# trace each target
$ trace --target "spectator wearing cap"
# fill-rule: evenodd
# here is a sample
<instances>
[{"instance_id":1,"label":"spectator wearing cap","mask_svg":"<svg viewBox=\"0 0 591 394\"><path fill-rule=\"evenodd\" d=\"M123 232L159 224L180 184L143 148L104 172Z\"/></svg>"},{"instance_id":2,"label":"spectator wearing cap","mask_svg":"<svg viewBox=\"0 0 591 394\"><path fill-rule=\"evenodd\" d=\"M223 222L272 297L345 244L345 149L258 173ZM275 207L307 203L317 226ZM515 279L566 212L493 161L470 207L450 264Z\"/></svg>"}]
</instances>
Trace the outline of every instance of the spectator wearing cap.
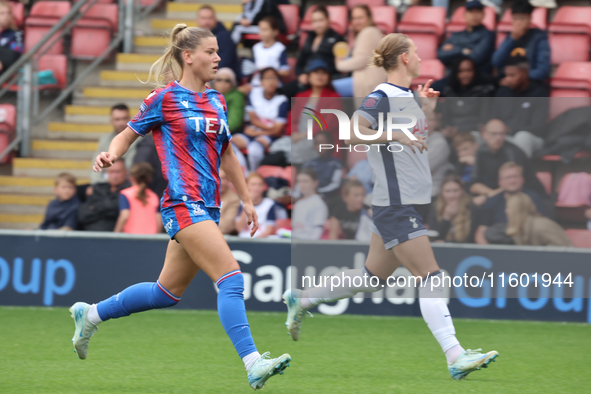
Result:
<instances>
[{"instance_id":1,"label":"spectator wearing cap","mask_svg":"<svg viewBox=\"0 0 591 394\"><path fill-rule=\"evenodd\" d=\"M305 89L308 85L308 73L306 69L309 62L314 59L322 59L327 63L330 69L329 72L333 75L336 71L335 64L335 58L333 52L333 46L338 42L343 41L343 37L333 30L330 26L329 16L326 7L321 5L314 10L311 16L313 30L307 33L306 39L303 46L300 51L295 69L298 80L286 84L283 89L285 93L288 97L293 97L297 93Z\"/></svg>"},{"instance_id":2,"label":"spectator wearing cap","mask_svg":"<svg viewBox=\"0 0 591 394\"><path fill-rule=\"evenodd\" d=\"M529 62L530 67L529 72L530 79L543 81L549 77L551 69L550 60L550 50L547 33L537 28L530 28L531 18L533 8L527 0L516 0L512 6L512 30L493 55L492 60L493 65L501 74L509 58L518 55L525 56ZM505 86L506 80L502 79L500 84Z\"/></svg>"},{"instance_id":3,"label":"spectator wearing cap","mask_svg":"<svg viewBox=\"0 0 591 394\"><path fill-rule=\"evenodd\" d=\"M331 78L331 69L328 63L322 59L312 59L307 66L306 73L309 77L309 89L296 94L292 110L289 112L286 127L286 134L291 136L291 163L294 165L300 165L307 161L311 160L318 157L318 152L314 149L314 145L313 141L307 139L307 127L309 116L304 116L304 107L313 109L324 108L341 109L340 96L332 87ZM330 132L338 133L338 123L335 116L326 116L326 121ZM314 135L320 130L320 126L314 122L313 127Z\"/></svg>"},{"instance_id":4,"label":"spectator wearing cap","mask_svg":"<svg viewBox=\"0 0 591 394\"><path fill-rule=\"evenodd\" d=\"M531 79L528 75L530 70L527 58L519 55L508 59L505 68L504 86L500 87L497 92L496 97L506 97L511 99L503 100L496 100L490 114L490 119L499 119L503 121L509 131L508 140L521 148L529 159L537 151L543 147L543 137L546 129L545 125L548 111L548 100L543 98L549 97L549 87L542 81Z\"/></svg>"},{"instance_id":5,"label":"spectator wearing cap","mask_svg":"<svg viewBox=\"0 0 591 394\"><path fill-rule=\"evenodd\" d=\"M236 89L237 84L235 72L230 68L227 67L218 69L214 82L214 89L221 93L224 97L226 101L227 109L228 125L232 134L238 133L242 131L245 113L245 96L243 93Z\"/></svg>"},{"instance_id":6,"label":"spectator wearing cap","mask_svg":"<svg viewBox=\"0 0 591 394\"><path fill-rule=\"evenodd\" d=\"M218 53L221 59L219 63L219 69L227 67L233 70L237 77L241 79L240 68L240 64L237 53L236 45L231 38L230 34L223 24L217 20L216 13L212 6L208 5L203 5L199 10L197 14L197 26L210 30L216 37L218 43L219 49Z\"/></svg>"},{"instance_id":7,"label":"spectator wearing cap","mask_svg":"<svg viewBox=\"0 0 591 394\"><path fill-rule=\"evenodd\" d=\"M445 41L438 51L438 59L447 66L451 66L456 58L462 55L466 56L473 60L474 64L481 73L491 73L492 69L491 60L495 45L495 34L486 28L482 23L484 16L484 7L480 1L473 0L466 3L464 17L466 24L466 30L454 33Z\"/></svg>"}]
</instances>

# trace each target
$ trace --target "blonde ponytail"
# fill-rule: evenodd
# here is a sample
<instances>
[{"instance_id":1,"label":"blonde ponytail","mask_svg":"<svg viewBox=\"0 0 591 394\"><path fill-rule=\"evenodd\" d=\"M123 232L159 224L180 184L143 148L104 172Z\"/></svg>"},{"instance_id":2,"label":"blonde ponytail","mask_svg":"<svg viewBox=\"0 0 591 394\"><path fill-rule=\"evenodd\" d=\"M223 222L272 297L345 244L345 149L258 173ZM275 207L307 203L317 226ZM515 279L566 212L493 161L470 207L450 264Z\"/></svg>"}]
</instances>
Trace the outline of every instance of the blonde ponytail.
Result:
<instances>
[{"instance_id":1,"label":"blonde ponytail","mask_svg":"<svg viewBox=\"0 0 591 394\"><path fill-rule=\"evenodd\" d=\"M177 24L171 31L168 44L162 56L152 64L150 68L147 81L140 81L145 84L149 83L153 77L155 82L158 87L165 86L172 81L181 79L184 65L183 56L183 51L193 51L201 44L203 39L216 36L208 29L193 27L189 27L185 24Z\"/></svg>"},{"instance_id":2,"label":"blonde ponytail","mask_svg":"<svg viewBox=\"0 0 591 394\"><path fill-rule=\"evenodd\" d=\"M370 65L383 68L387 71L394 69L399 66L399 56L404 53L409 53L411 44L410 38L406 35L398 33L391 33L382 38L378 46L373 52L373 56Z\"/></svg>"}]
</instances>

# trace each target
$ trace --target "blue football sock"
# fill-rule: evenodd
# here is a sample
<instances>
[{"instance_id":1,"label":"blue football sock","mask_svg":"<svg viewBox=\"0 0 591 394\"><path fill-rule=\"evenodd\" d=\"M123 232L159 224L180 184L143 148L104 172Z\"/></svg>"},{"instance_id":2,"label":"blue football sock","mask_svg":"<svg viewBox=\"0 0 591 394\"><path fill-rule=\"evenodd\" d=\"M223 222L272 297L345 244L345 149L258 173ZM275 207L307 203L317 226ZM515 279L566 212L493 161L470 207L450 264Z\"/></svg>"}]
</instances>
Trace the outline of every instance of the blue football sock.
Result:
<instances>
[{"instance_id":1,"label":"blue football sock","mask_svg":"<svg viewBox=\"0 0 591 394\"><path fill-rule=\"evenodd\" d=\"M158 282L146 282L133 285L127 288L121 292L97 304L97 311L101 320L105 321L109 319L127 316L131 314L148 310L164 308L174 306L180 301L180 297L176 297L166 289Z\"/></svg>"},{"instance_id":2,"label":"blue football sock","mask_svg":"<svg viewBox=\"0 0 591 394\"><path fill-rule=\"evenodd\" d=\"M237 270L223 275L216 283L219 289L217 301L218 305L218 314L223 327L230 338L240 358L257 351L250 330L249 324L247 319L243 293L244 289L244 282L242 272Z\"/></svg>"}]
</instances>

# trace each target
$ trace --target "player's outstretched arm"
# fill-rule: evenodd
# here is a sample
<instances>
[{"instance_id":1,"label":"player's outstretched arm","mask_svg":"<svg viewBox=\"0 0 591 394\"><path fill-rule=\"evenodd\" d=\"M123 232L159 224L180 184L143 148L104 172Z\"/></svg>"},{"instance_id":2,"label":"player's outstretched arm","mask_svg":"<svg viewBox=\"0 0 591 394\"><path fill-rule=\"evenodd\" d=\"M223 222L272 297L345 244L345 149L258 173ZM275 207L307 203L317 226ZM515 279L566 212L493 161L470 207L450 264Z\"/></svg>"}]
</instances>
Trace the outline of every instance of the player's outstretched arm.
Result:
<instances>
[{"instance_id":1,"label":"player's outstretched arm","mask_svg":"<svg viewBox=\"0 0 591 394\"><path fill-rule=\"evenodd\" d=\"M130 128L128 127L116 136L110 144L108 152L102 152L97 156L93 165L93 171L96 172L102 171L102 168L110 167L116 160L125 154L131 145L139 136Z\"/></svg>"},{"instance_id":2,"label":"player's outstretched arm","mask_svg":"<svg viewBox=\"0 0 591 394\"><path fill-rule=\"evenodd\" d=\"M253 236L258 229L259 224L258 222L258 218L249 194L241 167L235 155L231 146L229 146L225 151L221 159L221 167L224 171L235 188L239 196L243 203L243 210L246 215L248 225L253 224L250 235Z\"/></svg>"}]
</instances>

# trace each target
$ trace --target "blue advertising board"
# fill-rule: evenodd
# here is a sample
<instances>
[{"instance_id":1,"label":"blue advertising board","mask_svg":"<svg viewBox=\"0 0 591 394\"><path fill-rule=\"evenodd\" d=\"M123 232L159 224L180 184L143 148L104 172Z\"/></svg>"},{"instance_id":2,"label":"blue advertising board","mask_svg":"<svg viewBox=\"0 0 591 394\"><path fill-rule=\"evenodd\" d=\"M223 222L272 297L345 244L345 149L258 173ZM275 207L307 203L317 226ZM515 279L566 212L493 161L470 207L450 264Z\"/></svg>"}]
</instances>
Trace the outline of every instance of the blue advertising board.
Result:
<instances>
[{"instance_id":1,"label":"blue advertising board","mask_svg":"<svg viewBox=\"0 0 591 394\"><path fill-rule=\"evenodd\" d=\"M0 305L27 306L71 306L75 301L96 302L106 298L135 283L156 281L162 266L168 240L167 236L124 236L117 234L70 232L10 231L0 230ZM446 294L453 317L591 322L591 280L590 271L591 250L567 248L483 247L472 245L435 245L433 250L443 271L453 278L481 278L479 285L468 288L453 286ZM255 311L285 311L281 296L286 287L300 286L305 275L330 275L344 268L362 267L368 248L365 244L354 242L317 242L305 243L280 240L251 240L229 237L228 243L244 274L246 308ZM320 313L420 316L417 289L409 287L393 287L374 293L323 305L319 309ZM177 308L216 309L216 287L205 274L200 272L184 294ZM568 287L555 282L559 272L563 282L567 273L571 274ZM547 273L551 279L547 286L543 286L542 273ZM405 276L404 269L398 269L393 276ZM510 285L526 279L531 283L515 286ZM534 280L539 281L538 286L533 286Z\"/></svg>"}]
</instances>

